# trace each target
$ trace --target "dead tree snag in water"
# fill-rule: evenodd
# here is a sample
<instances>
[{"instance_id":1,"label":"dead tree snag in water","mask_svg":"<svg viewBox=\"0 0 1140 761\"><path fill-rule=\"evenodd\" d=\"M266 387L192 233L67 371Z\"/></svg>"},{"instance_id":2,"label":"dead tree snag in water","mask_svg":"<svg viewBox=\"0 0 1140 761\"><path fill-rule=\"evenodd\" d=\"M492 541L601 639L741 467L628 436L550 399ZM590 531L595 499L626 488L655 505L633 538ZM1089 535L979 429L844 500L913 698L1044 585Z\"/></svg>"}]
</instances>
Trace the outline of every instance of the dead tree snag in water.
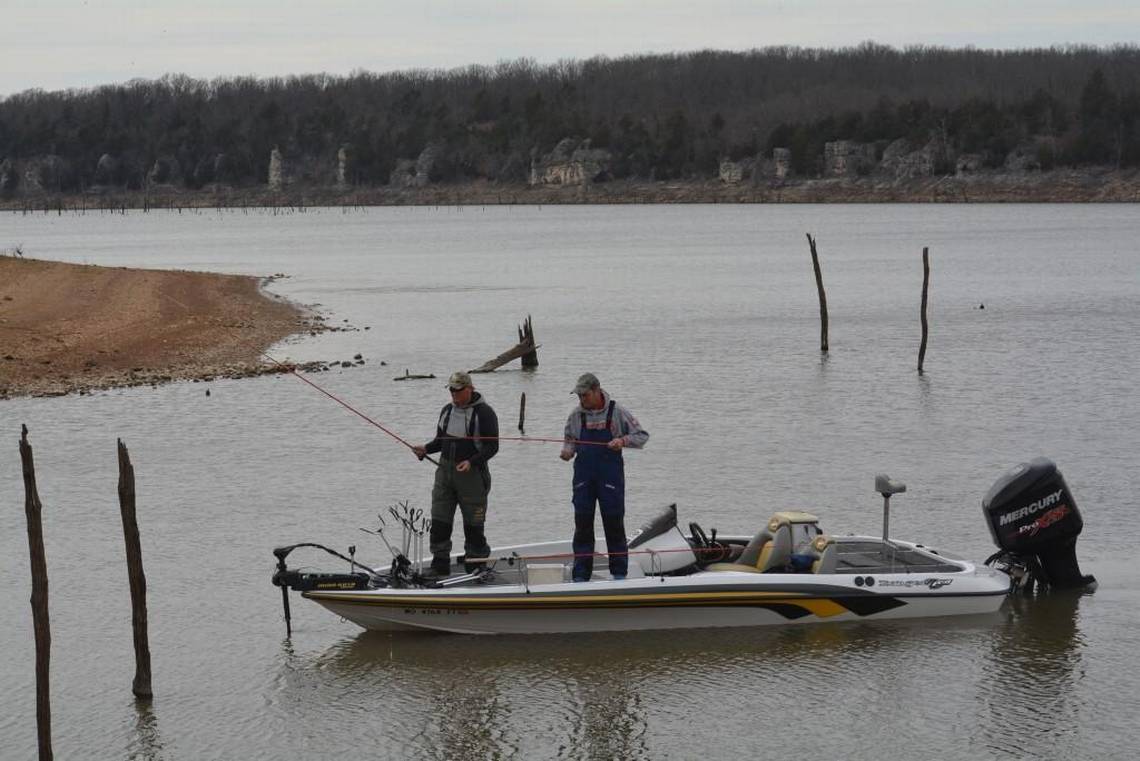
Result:
<instances>
[{"instance_id":1,"label":"dead tree snag in water","mask_svg":"<svg viewBox=\"0 0 1140 761\"><path fill-rule=\"evenodd\" d=\"M519 340L520 344L528 344L531 348L530 352L522 356L521 360L521 364L524 369L530 369L537 368L539 364L536 351L536 344L533 329L532 319L529 314L522 326L519 326L518 330Z\"/></svg>"},{"instance_id":2,"label":"dead tree snag in water","mask_svg":"<svg viewBox=\"0 0 1140 761\"><path fill-rule=\"evenodd\" d=\"M135 486L133 469L126 446L118 439L118 453L119 471L118 492L124 533L132 608L132 624L136 666L132 689L136 697L144 699L152 698L151 679L151 662L149 648L146 597L146 586L135 506Z\"/></svg>"},{"instance_id":3,"label":"dead tree snag in water","mask_svg":"<svg viewBox=\"0 0 1140 761\"><path fill-rule=\"evenodd\" d=\"M21 429L20 451L25 492L25 503L32 583L31 600L35 645L36 707L38 754L39 761L50 761L53 757L51 738L50 684L50 657L51 641L48 602L48 581L41 520L42 507L36 485L33 451L27 440L28 429L22 424Z\"/></svg>"},{"instance_id":4,"label":"dead tree snag in water","mask_svg":"<svg viewBox=\"0 0 1140 761\"><path fill-rule=\"evenodd\" d=\"M927 346L928 328L927 313L929 277L930 273L929 262L928 248L924 246L923 253L923 281L920 316L921 322L922 334L918 358L918 364L917 369L920 376L924 373L924 360Z\"/></svg>"},{"instance_id":5,"label":"dead tree snag in water","mask_svg":"<svg viewBox=\"0 0 1140 761\"><path fill-rule=\"evenodd\" d=\"M472 373L482 373L491 372L514 359L521 358L524 369L530 369L537 368L538 364L536 349L538 348L534 340L533 328L530 316L529 315L523 325L518 328L520 342L510 349L470 371Z\"/></svg>"},{"instance_id":6,"label":"dead tree snag in water","mask_svg":"<svg viewBox=\"0 0 1140 761\"><path fill-rule=\"evenodd\" d=\"M821 352L825 353L829 352L828 333L828 314L826 296L816 246L816 242L809 233L807 236L812 258L820 305L821 329Z\"/></svg>"}]
</instances>

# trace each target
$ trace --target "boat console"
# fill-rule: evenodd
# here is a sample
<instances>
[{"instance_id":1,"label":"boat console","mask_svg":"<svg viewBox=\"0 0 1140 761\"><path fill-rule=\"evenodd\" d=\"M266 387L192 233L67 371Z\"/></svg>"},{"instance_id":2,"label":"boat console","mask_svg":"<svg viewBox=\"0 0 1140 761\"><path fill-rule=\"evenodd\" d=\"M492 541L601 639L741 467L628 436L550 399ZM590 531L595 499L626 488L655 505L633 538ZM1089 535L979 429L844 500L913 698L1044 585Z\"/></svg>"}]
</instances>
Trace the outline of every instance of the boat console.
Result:
<instances>
[{"instance_id":1,"label":"boat console","mask_svg":"<svg viewBox=\"0 0 1140 761\"><path fill-rule=\"evenodd\" d=\"M641 527L627 543L631 558L646 575L656 575L681 571L694 567L698 561L690 543L677 527L677 504L671 504L660 513Z\"/></svg>"}]
</instances>

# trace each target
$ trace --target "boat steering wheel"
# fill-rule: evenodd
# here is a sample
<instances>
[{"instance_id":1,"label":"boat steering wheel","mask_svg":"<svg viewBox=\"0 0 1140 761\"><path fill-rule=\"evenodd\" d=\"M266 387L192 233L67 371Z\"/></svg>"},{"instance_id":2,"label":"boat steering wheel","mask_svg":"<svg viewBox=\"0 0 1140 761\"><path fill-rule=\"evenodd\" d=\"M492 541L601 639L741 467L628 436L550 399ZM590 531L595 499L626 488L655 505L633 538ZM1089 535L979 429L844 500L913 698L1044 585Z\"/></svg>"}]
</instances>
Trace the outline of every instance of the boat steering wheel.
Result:
<instances>
[{"instance_id":1,"label":"boat steering wheel","mask_svg":"<svg viewBox=\"0 0 1140 761\"><path fill-rule=\"evenodd\" d=\"M707 549L711 547L711 543L708 537L700 526L695 522L689 523L690 534L694 545L694 549Z\"/></svg>"}]
</instances>

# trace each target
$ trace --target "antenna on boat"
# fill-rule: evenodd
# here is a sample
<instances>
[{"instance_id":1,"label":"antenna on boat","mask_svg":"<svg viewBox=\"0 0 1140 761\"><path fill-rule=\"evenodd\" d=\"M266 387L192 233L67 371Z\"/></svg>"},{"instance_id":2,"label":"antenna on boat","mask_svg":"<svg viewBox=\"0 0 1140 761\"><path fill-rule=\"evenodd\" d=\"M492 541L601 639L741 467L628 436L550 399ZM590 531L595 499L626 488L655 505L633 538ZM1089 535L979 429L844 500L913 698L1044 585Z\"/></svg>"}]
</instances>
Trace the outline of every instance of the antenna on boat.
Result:
<instances>
[{"instance_id":1,"label":"antenna on boat","mask_svg":"<svg viewBox=\"0 0 1140 761\"><path fill-rule=\"evenodd\" d=\"M875 490L882 495L884 499L883 512L883 530L882 541L885 548L889 540L889 509L890 497L894 494L906 492L906 486L904 482L891 480L886 474L877 474L875 478Z\"/></svg>"}]
</instances>

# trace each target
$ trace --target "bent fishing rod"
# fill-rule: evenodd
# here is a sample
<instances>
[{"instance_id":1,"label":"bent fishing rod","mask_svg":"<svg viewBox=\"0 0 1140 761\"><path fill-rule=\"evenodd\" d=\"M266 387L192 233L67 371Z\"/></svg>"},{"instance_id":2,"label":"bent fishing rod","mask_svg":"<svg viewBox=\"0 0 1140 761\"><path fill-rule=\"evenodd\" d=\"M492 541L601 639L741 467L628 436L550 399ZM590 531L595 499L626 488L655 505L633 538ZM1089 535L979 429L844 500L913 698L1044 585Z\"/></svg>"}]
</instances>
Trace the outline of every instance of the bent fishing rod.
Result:
<instances>
[{"instance_id":1,"label":"bent fishing rod","mask_svg":"<svg viewBox=\"0 0 1140 761\"><path fill-rule=\"evenodd\" d=\"M292 375L391 437L414 452L416 447L377 421L357 409L311 380L300 374L295 367L281 362L262 350L261 355L268 359L283 371ZM541 443L578 444L598 446L608 446L608 442L587 441L575 439L560 439L533 437L486 436L467 436L463 437L448 437L457 440L483 440L516 441L522 443ZM425 454L423 458L440 468L440 462Z\"/></svg>"},{"instance_id":2,"label":"bent fishing rod","mask_svg":"<svg viewBox=\"0 0 1140 761\"><path fill-rule=\"evenodd\" d=\"M299 373L294 366L287 365L275 359L263 350L261 354L276 365L326 396L405 446L414 452L416 447L383 425ZM421 459L427 460L438 467L441 463L426 454Z\"/></svg>"}]
</instances>

